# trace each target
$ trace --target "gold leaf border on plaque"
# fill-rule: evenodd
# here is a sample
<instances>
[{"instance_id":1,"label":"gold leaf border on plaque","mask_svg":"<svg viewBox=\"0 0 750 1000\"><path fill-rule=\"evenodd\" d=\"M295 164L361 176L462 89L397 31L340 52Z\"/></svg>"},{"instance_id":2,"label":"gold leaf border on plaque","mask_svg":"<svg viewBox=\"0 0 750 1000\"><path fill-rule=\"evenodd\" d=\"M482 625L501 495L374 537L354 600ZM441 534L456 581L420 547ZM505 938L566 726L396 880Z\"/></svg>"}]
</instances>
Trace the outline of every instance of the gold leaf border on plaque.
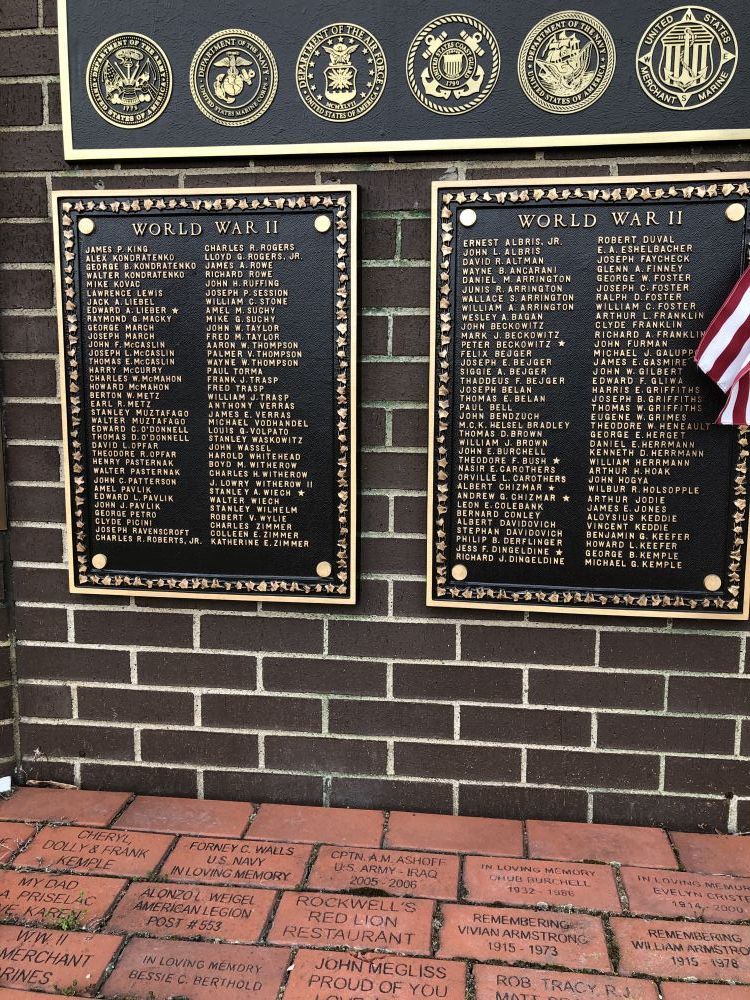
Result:
<instances>
[{"instance_id":1,"label":"gold leaf border on plaque","mask_svg":"<svg viewBox=\"0 0 750 1000\"><path fill-rule=\"evenodd\" d=\"M750 197L750 184L747 180L713 175L693 175L667 180L650 177L624 177L617 182L603 183L601 179L557 180L486 181L473 189L464 183L433 183L432 322L428 496L428 551L427 606L454 607L461 604L487 610L516 610L526 608L542 611L617 615L639 613L659 617L746 620L750 611L750 554L748 543L747 471L750 454L750 428L737 428L737 462L735 467L731 549L726 574L728 595L690 598L666 593L640 592L612 594L580 589L548 590L520 587L457 585L450 572L448 535L451 392L451 353L454 345L452 268L456 235L455 208L476 205L521 205L572 200L621 204L682 198L687 202Z\"/></svg>"},{"instance_id":2,"label":"gold leaf border on plaque","mask_svg":"<svg viewBox=\"0 0 750 1000\"><path fill-rule=\"evenodd\" d=\"M108 192L62 192L55 194L55 251L61 362L61 395L66 464L70 592L113 594L160 598L187 598L350 604L356 603L356 443L357 186L342 185L308 189L275 188L236 190L188 190ZM87 479L82 386L81 334L75 275L78 215L149 213L166 209L199 212L262 212L266 211L331 212L335 219L334 253L337 276L334 293L334 341L336 364L334 412L337 448L336 464L337 536L333 580L310 583L279 579L223 580L216 577L160 576L97 571L93 566L86 519Z\"/></svg>"}]
</instances>

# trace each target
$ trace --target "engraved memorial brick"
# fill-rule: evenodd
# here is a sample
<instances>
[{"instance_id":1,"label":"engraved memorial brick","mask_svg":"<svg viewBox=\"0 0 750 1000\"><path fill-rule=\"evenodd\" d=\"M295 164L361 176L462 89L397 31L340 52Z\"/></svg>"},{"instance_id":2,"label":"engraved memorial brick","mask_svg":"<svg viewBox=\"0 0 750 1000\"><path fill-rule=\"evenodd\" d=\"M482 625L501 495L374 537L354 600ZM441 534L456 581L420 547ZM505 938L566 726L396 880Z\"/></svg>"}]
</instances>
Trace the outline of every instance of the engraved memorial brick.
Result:
<instances>
[{"instance_id":1,"label":"engraved memorial brick","mask_svg":"<svg viewBox=\"0 0 750 1000\"><path fill-rule=\"evenodd\" d=\"M117 906L108 923L108 928L113 931L128 933L142 933L157 937L200 937L249 944L258 942L276 897L275 893L267 890L149 882L132 884Z\"/></svg>"},{"instance_id":2,"label":"engraved memorial brick","mask_svg":"<svg viewBox=\"0 0 750 1000\"><path fill-rule=\"evenodd\" d=\"M163 876L174 881L254 886L270 888L295 888L302 880L312 849L308 846L260 841L224 840L181 837L163 867Z\"/></svg>"},{"instance_id":3,"label":"engraved memorial brick","mask_svg":"<svg viewBox=\"0 0 750 1000\"><path fill-rule=\"evenodd\" d=\"M440 961L426 958L395 957L383 954L357 954L349 952L330 952L304 949L297 952L284 995L287 1000L313 1000L327 990L327 996L332 991L343 1000L391 995L427 999L439 997L443 1000L465 1000L466 968L465 963Z\"/></svg>"},{"instance_id":4,"label":"engraved memorial brick","mask_svg":"<svg viewBox=\"0 0 750 1000\"><path fill-rule=\"evenodd\" d=\"M186 996L193 1000L214 1000L218 995L224 1000L275 1000L289 960L289 950L237 945L224 945L211 942L186 942L132 939L121 954L116 968L105 984L103 994L107 997L129 997L147 1000L166 1000L178 996Z\"/></svg>"},{"instance_id":5,"label":"engraved memorial brick","mask_svg":"<svg viewBox=\"0 0 750 1000\"><path fill-rule=\"evenodd\" d=\"M73 875L54 875L43 872L27 872L5 871L0 878L0 920L11 922L16 921L58 927L63 920L77 928L84 929L101 921L113 905L117 897L127 884L124 879Z\"/></svg>"},{"instance_id":6,"label":"engraved memorial brick","mask_svg":"<svg viewBox=\"0 0 750 1000\"><path fill-rule=\"evenodd\" d=\"M70 192L55 197L58 301L65 389L67 510L71 541L69 575L72 592L274 602L352 604L355 600L355 479L356 235L356 188L332 187L201 191Z\"/></svg>"},{"instance_id":7,"label":"engraved memorial brick","mask_svg":"<svg viewBox=\"0 0 750 1000\"><path fill-rule=\"evenodd\" d=\"M375 949L410 954L429 954L434 904L427 900L361 896L304 892L283 894L268 936L269 943L317 946L325 945L367 950Z\"/></svg>"},{"instance_id":8,"label":"engraved memorial brick","mask_svg":"<svg viewBox=\"0 0 750 1000\"><path fill-rule=\"evenodd\" d=\"M503 903L513 905L528 904L596 910L620 913L621 906L612 869L605 865L587 865L546 861L499 859L484 857L466 857L464 867L464 881L471 902Z\"/></svg>"},{"instance_id":9,"label":"engraved memorial brick","mask_svg":"<svg viewBox=\"0 0 750 1000\"><path fill-rule=\"evenodd\" d=\"M67 991L71 994L80 990L94 991L121 944L123 937L104 934L93 935L79 932L62 932L58 930L42 930L11 925L0 926L0 986L52 993Z\"/></svg>"},{"instance_id":10,"label":"engraved memorial brick","mask_svg":"<svg viewBox=\"0 0 750 1000\"><path fill-rule=\"evenodd\" d=\"M602 921L597 917L582 914L548 913L524 909L496 908L448 904L443 906L444 921L440 931L439 957L448 958L468 958L501 961L511 964L525 963L610 972L611 968Z\"/></svg>"},{"instance_id":11,"label":"engraved memorial brick","mask_svg":"<svg viewBox=\"0 0 750 1000\"><path fill-rule=\"evenodd\" d=\"M639 915L694 918L703 920L737 922L750 919L750 880L737 877L704 875L690 872L673 872L625 867L620 872L628 896L630 912Z\"/></svg>"},{"instance_id":12,"label":"engraved memorial brick","mask_svg":"<svg viewBox=\"0 0 750 1000\"><path fill-rule=\"evenodd\" d=\"M588 1000L658 1000L658 992L655 984L634 979L526 969L518 969L481 965L474 966L477 995L477 1000L537 1000L562 1000L566 997L584 997Z\"/></svg>"},{"instance_id":13,"label":"engraved memorial brick","mask_svg":"<svg viewBox=\"0 0 750 1000\"><path fill-rule=\"evenodd\" d=\"M45 868L50 870L132 877L145 877L156 869L173 842L173 838L165 835L150 834L80 827L48 827L41 830L27 847L12 861L16 868Z\"/></svg>"},{"instance_id":14,"label":"engraved memorial brick","mask_svg":"<svg viewBox=\"0 0 750 1000\"><path fill-rule=\"evenodd\" d=\"M375 889L394 895L403 895L442 899L456 899L458 890L459 858L451 856L424 852L386 851L323 846L320 850L309 877L308 886L317 889Z\"/></svg>"},{"instance_id":15,"label":"engraved memorial brick","mask_svg":"<svg viewBox=\"0 0 750 1000\"><path fill-rule=\"evenodd\" d=\"M620 952L619 971L626 974L642 974L667 978L695 979L712 981L726 979L741 983L750 983L750 927L744 925L736 926L714 923L680 923L673 921L614 918L611 926Z\"/></svg>"}]
</instances>

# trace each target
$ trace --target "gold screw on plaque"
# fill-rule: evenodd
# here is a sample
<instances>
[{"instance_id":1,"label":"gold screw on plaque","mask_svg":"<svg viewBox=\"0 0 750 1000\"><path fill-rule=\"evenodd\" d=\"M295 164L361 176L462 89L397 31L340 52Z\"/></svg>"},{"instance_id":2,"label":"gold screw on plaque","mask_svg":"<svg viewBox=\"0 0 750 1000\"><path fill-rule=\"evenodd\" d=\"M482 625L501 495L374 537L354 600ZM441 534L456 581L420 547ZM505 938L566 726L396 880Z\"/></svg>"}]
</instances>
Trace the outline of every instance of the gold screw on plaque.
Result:
<instances>
[{"instance_id":1,"label":"gold screw on plaque","mask_svg":"<svg viewBox=\"0 0 750 1000\"><path fill-rule=\"evenodd\" d=\"M468 208L461 211L459 219L461 223L464 227L472 227L477 221L477 215L476 211L470 208Z\"/></svg>"},{"instance_id":2,"label":"gold screw on plaque","mask_svg":"<svg viewBox=\"0 0 750 1000\"><path fill-rule=\"evenodd\" d=\"M704 585L705 589L711 592L716 592L722 589L723 582L720 576L714 574L710 574L704 578Z\"/></svg>"},{"instance_id":3,"label":"gold screw on plaque","mask_svg":"<svg viewBox=\"0 0 750 1000\"><path fill-rule=\"evenodd\" d=\"M332 221L329 215L320 214L315 217L315 228L320 233L326 233L332 228Z\"/></svg>"},{"instance_id":4,"label":"gold screw on plaque","mask_svg":"<svg viewBox=\"0 0 750 1000\"><path fill-rule=\"evenodd\" d=\"M92 561L92 565L95 569L99 570L104 569L107 565L108 561L106 555L99 553L93 556Z\"/></svg>"},{"instance_id":5,"label":"gold screw on plaque","mask_svg":"<svg viewBox=\"0 0 750 1000\"><path fill-rule=\"evenodd\" d=\"M451 573L452 577L455 581L462 582L466 580L468 576L468 570L466 566L462 564L457 564L453 566Z\"/></svg>"},{"instance_id":6,"label":"gold screw on plaque","mask_svg":"<svg viewBox=\"0 0 750 1000\"><path fill-rule=\"evenodd\" d=\"M743 221L746 217L747 212L744 203L736 202L729 205L726 210L726 215L729 221L737 223Z\"/></svg>"},{"instance_id":7,"label":"gold screw on plaque","mask_svg":"<svg viewBox=\"0 0 750 1000\"><path fill-rule=\"evenodd\" d=\"M330 562L326 561L323 561L318 564L316 568L316 572L319 577L325 578L329 578L333 572L333 568Z\"/></svg>"},{"instance_id":8,"label":"gold screw on plaque","mask_svg":"<svg viewBox=\"0 0 750 1000\"><path fill-rule=\"evenodd\" d=\"M91 235L95 231L96 227L95 222L90 218L81 218L78 223L78 230L84 235Z\"/></svg>"}]
</instances>

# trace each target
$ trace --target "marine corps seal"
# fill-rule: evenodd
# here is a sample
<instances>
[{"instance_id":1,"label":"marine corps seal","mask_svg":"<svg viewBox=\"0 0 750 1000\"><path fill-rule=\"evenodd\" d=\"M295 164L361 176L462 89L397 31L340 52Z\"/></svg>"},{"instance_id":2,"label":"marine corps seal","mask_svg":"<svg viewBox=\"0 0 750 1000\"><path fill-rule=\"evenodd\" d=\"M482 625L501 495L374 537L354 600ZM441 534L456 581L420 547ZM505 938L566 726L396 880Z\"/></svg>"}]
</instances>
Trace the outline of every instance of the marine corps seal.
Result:
<instances>
[{"instance_id":1,"label":"marine corps seal","mask_svg":"<svg viewBox=\"0 0 750 1000\"><path fill-rule=\"evenodd\" d=\"M172 73L167 57L159 46L146 36L133 33L121 33L110 37L100 44L90 58L86 73L87 92L96 111L105 119L120 128L139 128L157 119L169 102L172 90Z\"/></svg>"},{"instance_id":2,"label":"marine corps seal","mask_svg":"<svg viewBox=\"0 0 750 1000\"><path fill-rule=\"evenodd\" d=\"M496 84L500 71L501 59L497 40L488 27L476 18L462 14L449 14L433 20L424 26L414 39L407 54L406 72L409 85L416 99L432 112L444 115L462 114L472 110L488 98Z\"/></svg>"},{"instance_id":3,"label":"marine corps seal","mask_svg":"<svg viewBox=\"0 0 750 1000\"><path fill-rule=\"evenodd\" d=\"M261 38L249 31L241 29L230 29L215 33L202 44L193 57L190 72L191 93L199 109L214 122L231 127L249 124L263 115L274 100L278 83L277 65L271 50Z\"/></svg>"},{"instance_id":4,"label":"marine corps seal","mask_svg":"<svg viewBox=\"0 0 750 1000\"><path fill-rule=\"evenodd\" d=\"M359 118L372 110L384 92L387 76L387 64L385 54L378 40L365 29L355 24L337 23L322 28L307 40L298 57L296 70L297 88L302 101L318 116L331 122L344 122Z\"/></svg>"},{"instance_id":5,"label":"marine corps seal","mask_svg":"<svg viewBox=\"0 0 750 1000\"><path fill-rule=\"evenodd\" d=\"M636 58L637 73L642 88L651 99L662 106L677 110L688 110L702 106L716 99L728 86L736 71L738 59L738 43L733 30L724 18L708 8L694 5L675 8L663 14L650 25L641 39Z\"/></svg>"},{"instance_id":6,"label":"marine corps seal","mask_svg":"<svg viewBox=\"0 0 750 1000\"><path fill-rule=\"evenodd\" d=\"M527 97L542 110L558 114L566 114L580 111L594 104L606 91L612 80L616 63L616 48L611 34L596 17L576 11L564 11L548 17L537 24L526 38L519 54L518 69L520 83Z\"/></svg>"}]
</instances>

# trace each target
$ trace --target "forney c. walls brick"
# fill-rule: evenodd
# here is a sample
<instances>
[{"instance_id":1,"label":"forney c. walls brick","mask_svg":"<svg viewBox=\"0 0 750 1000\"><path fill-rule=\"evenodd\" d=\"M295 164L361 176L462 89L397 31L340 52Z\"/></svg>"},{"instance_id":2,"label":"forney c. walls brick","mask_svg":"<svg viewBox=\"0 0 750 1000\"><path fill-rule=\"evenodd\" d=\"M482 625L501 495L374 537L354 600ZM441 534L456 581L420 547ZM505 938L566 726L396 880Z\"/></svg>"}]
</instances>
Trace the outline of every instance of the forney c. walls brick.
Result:
<instances>
[{"instance_id":1,"label":"forney c. walls brick","mask_svg":"<svg viewBox=\"0 0 750 1000\"><path fill-rule=\"evenodd\" d=\"M750 828L750 790L743 776L750 758L750 735L739 730L750 709L750 680L742 675L745 626L442 611L424 606L430 181L443 177L598 176L750 167L749 149L736 144L659 149L651 162L641 149L520 151L495 158L383 157L349 163L278 158L249 167L208 159L183 176L186 187L356 181L363 194L363 315L361 325L361 592L359 607L333 610L70 596L62 553L63 502L48 190L180 185L179 162L150 173L134 165L71 169L63 159L56 60L54 3L44 2L41 32L37 2L21 0L2 12L0 122L9 128L0 147L0 214L4 248L0 271L0 347L3 353L12 527L10 532L25 766L30 775L152 792L430 810L612 821Z\"/></svg>"}]
</instances>

